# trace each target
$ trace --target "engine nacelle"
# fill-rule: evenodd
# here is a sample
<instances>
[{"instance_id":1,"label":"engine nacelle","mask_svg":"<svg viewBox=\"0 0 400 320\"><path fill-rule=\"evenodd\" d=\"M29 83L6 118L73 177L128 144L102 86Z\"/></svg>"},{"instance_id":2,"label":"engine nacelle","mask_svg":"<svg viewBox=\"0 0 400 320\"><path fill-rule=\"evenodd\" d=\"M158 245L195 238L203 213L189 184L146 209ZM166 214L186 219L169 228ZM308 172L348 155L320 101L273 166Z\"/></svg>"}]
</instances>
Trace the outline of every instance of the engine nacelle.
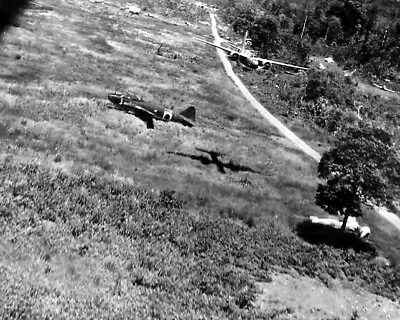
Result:
<instances>
[{"instance_id":1,"label":"engine nacelle","mask_svg":"<svg viewBox=\"0 0 400 320\"><path fill-rule=\"evenodd\" d=\"M237 53L233 53L229 55L229 58L233 61L237 61L239 58L239 54Z\"/></svg>"},{"instance_id":2,"label":"engine nacelle","mask_svg":"<svg viewBox=\"0 0 400 320\"><path fill-rule=\"evenodd\" d=\"M262 68L264 69L268 69L267 70L271 68L272 66L273 65L269 62L266 62L262 64Z\"/></svg>"}]
</instances>

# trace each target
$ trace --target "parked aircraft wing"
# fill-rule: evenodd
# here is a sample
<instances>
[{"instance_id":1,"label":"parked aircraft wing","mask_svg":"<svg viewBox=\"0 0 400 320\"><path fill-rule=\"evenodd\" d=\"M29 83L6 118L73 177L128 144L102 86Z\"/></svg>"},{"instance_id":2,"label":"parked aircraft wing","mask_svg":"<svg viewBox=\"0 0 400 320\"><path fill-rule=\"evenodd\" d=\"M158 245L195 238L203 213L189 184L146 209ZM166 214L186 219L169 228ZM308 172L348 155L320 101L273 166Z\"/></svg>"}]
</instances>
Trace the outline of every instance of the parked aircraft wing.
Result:
<instances>
[{"instance_id":1,"label":"parked aircraft wing","mask_svg":"<svg viewBox=\"0 0 400 320\"><path fill-rule=\"evenodd\" d=\"M225 43L228 44L226 45L230 47L235 51L240 52L241 50L242 49L235 44L229 41L230 42ZM227 49L229 49L228 47Z\"/></svg>"},{"instance_id":2,"label":"parked aircraft wing","mask_svg":"<svg viewBox=\"0 0 400 320\"><path fill-rule=\"evenodd\" d=\"M287 67L293 68L301 70L308 70L308 68L294 65L280 62L266 59L259 59L257 60L261 61L266 64L274 64Z\"/></svg>"},{"instance_id":3,"label":"parked aircraft wing","mask_svg":"<svg viewBox=\"0 0 400 320\"><path fill-rule=\"evenodd\" d=\"M129 107L136 110L137 111L142 112L142 113L147 115L152 118L155 116L155 113L148 110L148 109L141 106L137 104L131 104L133 105L129 105Z\"/></svg>"},{"instance_id":4,"label":"parked aircraft wing","mask_svg":"<svg viewBox=\"0 0 400 320\"><path fill-rule=\"evenodd\" d=\"M215 44L199 38L194 38L194 39L202 42L215 47L225 51L226 52L230 54L236 52L232 50Z\"/></svg>"}]
</instances>

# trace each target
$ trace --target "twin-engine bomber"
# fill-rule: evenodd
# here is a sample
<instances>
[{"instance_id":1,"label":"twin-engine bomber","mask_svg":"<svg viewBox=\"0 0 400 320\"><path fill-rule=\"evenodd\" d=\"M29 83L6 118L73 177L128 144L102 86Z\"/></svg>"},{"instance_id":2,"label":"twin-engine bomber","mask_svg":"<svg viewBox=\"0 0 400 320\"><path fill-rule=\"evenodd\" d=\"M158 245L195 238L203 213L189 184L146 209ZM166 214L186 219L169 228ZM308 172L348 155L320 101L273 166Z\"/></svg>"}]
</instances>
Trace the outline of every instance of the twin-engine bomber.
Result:
<instances>
[{"instance_id":1,"label":"twin-engine bomber","mask_svg":"<svg viewBox=\"0 0 400 320\"><path fill-rule=\"evenodd\" d=\"M192 105L180 113L176 113L170 109L151 105L132 93L127 93L123 94L119 93L109 93L108 98L113 104L113 108L136 116L146 123L148 129L154 129L154 119L166 122L173 121L188 127L194 127L196 110Z\"/></svg>"},{"instance_id":2,"label":"twin-engine bomber","mask_svg":"<svg viewBox=\"0 0 400 320\"><path fill-rule=\"evenodd\" d=\"M269 69L273 65L289 68L301 71L305 71L309 68L304 67L281 62L268 59L259 58L254 56L250 50L245 50L246 41L248 32L246 31L243 38L242 43L240 48L233 45L229 44L232 48L230 48L219 45L213 43L200 38L195 38L195 40L205 43L208 45L215 47L224 51L227 53L229 60L236 61L243 66L253 70L260 69Z\"/></svg>"}]
</instances>

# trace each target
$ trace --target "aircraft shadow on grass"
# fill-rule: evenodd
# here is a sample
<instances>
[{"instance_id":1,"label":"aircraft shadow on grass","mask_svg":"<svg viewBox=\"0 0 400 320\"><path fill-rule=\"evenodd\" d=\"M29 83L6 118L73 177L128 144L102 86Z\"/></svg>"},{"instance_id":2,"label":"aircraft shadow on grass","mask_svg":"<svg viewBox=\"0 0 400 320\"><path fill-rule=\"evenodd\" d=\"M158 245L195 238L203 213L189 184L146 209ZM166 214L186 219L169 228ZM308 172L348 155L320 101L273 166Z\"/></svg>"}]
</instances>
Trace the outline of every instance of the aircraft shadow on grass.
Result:
<instances>
[{"instance_id":1,"label":"aircraft shadow on grass","mask_svg":"<svg viewBox=\"0 0 400 320\"><path fill-rule=\"evenodd\" d=\"M330 226L311 223L311 221L306 220L297 224L296 229L295 228L297 234L306 241L313 244L326 244L333 247L343 249L348 249L352 248L357 252L369 252L374 254L378 253L376 247L371 243L365 240L360 238L355 234L348 232L343 233L340 229L336 229Z\"/></svg>"},{"instance_id":2,"label":"aircraft shadow on grass","mask_svg":"<svg viewBox=\"0 0 400 320\"><path fill-rule=\"evenodd\" d=\"M220 173L226 174L226 169L227 169L233 172L237 172L241 171L261 174L261 172L256 171L249 167L240 164L236 164L231 160L228 162L223 162L218 158L223 155L218 152L206 150L200 148L196 148L196 150L201 152L208 153L209 157L204 155L199 155L189 154L178 152L167 151L167 153L181 156L189 158L194 160L199 161L204 165L209 165L214 164L217 168Z\"/></svg>"}]
</instances>

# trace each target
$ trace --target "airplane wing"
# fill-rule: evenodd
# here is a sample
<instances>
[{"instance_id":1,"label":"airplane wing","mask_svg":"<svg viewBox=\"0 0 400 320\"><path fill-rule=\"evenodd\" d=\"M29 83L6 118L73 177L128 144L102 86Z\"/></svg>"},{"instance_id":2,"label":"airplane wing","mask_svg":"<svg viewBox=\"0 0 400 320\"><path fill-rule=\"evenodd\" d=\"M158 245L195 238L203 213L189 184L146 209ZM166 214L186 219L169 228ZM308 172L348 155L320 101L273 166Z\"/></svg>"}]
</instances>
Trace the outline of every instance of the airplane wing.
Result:
<instances>
[{"instance_id":1,"label":"airplane wing","mask_svg":"<svg viewBox=\"0 0 400 320\"><path fill-rule=\"evenodd\" d=\"M222 43L224 46L225 44L227 48L225 49L230 49L233 53L233 51L238 52L242 51L240 50L242 49L235 44L229 41L224 41L223 39Z\"/></svg>"},{"instance_id":2,"label":"airplane wing","mask_svg":"<svg viewBox=\"0 0 400 320\"><path fill-rule=\"evenodd\" d=\"M267 59L256 58L256 60L260 61L264 64L268 64L268 63L272 65L273 64L288 67L297 69L302 70L308 70L308 68L303 67L290 64L280 62Z\"/></svg>"},{"instance_id":3,"label":"airplane wing","mask_svg":"<svg viewBox=\"0 0 400 320\"><path fill-rule=\"evenodd\" d=\"M194 38L194 39L202 42L215 47L219 49L223 50L228 53L230 54L235 52L236 51L220 46L215 44L199 38Z\"/></svg>"},{"instance_id":4,"label":"airplane wing","mask_svg":"<svg viewBox=\"0 0 400 320\"><path fill-rule=\"evenodd\" d=\"M125 104L121 107L126 111L124 112L128 112L126 110L130 111L131 113L139 118L146 123L147 129L154 129L154 113L146 109L135 103L128 104L124 103Z\"/></svg>"},{"instance_id":5,"label":"airplane wing","mask_svg":"<svg viewBox=\"0 0 400 320\"><path fill-rule=\"evenodd\" d=\"M124 103L124 106L130 108L134 110L139 111L150 116L154 116L155 114L147 109L141 106L136 102L137 103Z\"/></svg>"}]
</instances>

